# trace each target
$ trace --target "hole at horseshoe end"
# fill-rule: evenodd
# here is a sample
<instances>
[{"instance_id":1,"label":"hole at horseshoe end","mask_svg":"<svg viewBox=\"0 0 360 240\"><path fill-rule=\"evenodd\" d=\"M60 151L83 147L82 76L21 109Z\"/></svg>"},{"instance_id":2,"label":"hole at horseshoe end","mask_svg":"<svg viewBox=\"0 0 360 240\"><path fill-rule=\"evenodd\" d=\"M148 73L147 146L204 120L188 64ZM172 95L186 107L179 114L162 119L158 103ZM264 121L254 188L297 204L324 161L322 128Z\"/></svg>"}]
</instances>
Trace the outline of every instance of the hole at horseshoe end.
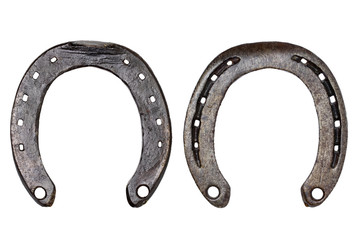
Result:
<instances>
[{"instance_id":1,"label":"hole at horseshoe end","mask_svg":"<svg viewBox=\"0 0 360 240\"><path fill-rule=\"evenodd\" d=\"M73 198L65 196L75 196L92 200L82 203L90 207L96 202L103 202L103 194L94 194L94 189L102 189L102 191L111 192L112 198L117 199L119 203L127 206L126 199L124 202L123 190L137 167L142 149L142 137L141 124L136 104L129 90L121 80L111 73L104 70L92 67L85 67L68 72L57 78L51 86L46 94L40 116L39 133L39 146L42 159L46 169L59 191L56 200L57 204L72 204ZM101 179L94 177L98 173L104 173ZM150 143L157 149L157 142ZM144 94L144 100L149 96ZM25 145L25 152L29 147ZM28 120L24 119L26 124Z\"/></svg>"},{"instance_id":2,"label":"hole at horseshoe end","mask_svg":"<svg viewBox=\"0 0 360 240\"><path fill-rule=\"evenodd\" d=\"M139 186L137 189L137 193L138 197L142 198L146 198L149 195L150 191L148 187L149 186L143 185Z\"/></svg>"},{"instance_id":3,"label":"hole at horseshoe end","mask_svg":"<svg viewBox=\"0 0 360 240\"><path fill-rule=\"evenodd\" d=\"M324 191L320 188L315 188L311 191L311 195L313 199L318 201L322 199L323 199L324 195Z\"/></svg>"},{"instance_id":4,"label":"hole at horseshoe end","mask_svg":"<svg viewBox=\"0 0 360 240\"><path fill-rule=\"evenodd\" d=\"M220 193L220 191L218 187L214 186L210 186L207 190L207 194L209 198L213 199L217 199L219 197Z\"/></svg>"},{"instance_id":5,"label":"hole at horseshoe end","mask_svg":"<svg viewBox=\"0 0 360 240\"><path fill-rule=\"evenodd\" d=\"M39 200L42 200L46 198L47 194L45 189L41 187L37 187L34 191L34 193L35 197Z\"/></svg>"},{"instance_id":6,"label":"hole at horseshoe end","mask_svg":"<svg viewBox=\"0 0 360 240\"><path fill-rule=\"evenodd\" d=\"M231 202L244 202L243 195L245 191L255 196L244 201L250 201L244 204L255 204L251 201L259 201L258 204L263 204L262 200L264 195L269 196L284 196L283 188L289 189L289 194L284 197L291 198L288 202L299 202L299 188L307 178L313 167L317 154L319 134L317 113L310 92L300 79L288 72L271 69L263 69L246 75L234 82L227 92L219 110L215 130L215 156L220 169L231 188ZM279 205L278 199L269 197L268 205ZM254 191L254 189L262 189L262 191ZM275 189L274 186L283 186Z\"/></svg>"}]
</instances>

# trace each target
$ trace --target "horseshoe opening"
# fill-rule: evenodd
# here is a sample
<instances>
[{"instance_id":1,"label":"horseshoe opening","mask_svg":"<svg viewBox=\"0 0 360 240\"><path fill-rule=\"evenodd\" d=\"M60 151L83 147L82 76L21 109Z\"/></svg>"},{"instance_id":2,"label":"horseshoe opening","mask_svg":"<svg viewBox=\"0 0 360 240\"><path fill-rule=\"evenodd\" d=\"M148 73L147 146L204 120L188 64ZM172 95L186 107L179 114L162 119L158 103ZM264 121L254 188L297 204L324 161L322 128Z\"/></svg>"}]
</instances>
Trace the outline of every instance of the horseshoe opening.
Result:
<instances>
[{"instance_id":1,"label":"horseshoe opening","mask_svg":"<svg viewBox=\"0 0 360 240\"><path fill-rule=\"evenodd\" d=\"M250 198L254 199L253 203L260 203L262 198L266 193L266 204L278 204L278 198L271 197L269 189L273 189L272 194L279 197L284 201L289 201L297 196L297 188L308 175L310 170L314 164L314 158L317 152L319 137L318 121L312 97L305 85L293 74L275 69L263 69L245 75L234 82L228 90L219 110L216 122L214 144L217 164L222 173L231 185L233 203L243 200L248 201L242 204L251 204ZM285 194L281 189L288 189Z\"/></svg>"},{"instance_id":2,"label":"horseshoe opening","mask_svg":"<svg viewBox=\"0 0 360 240\"><path fill-rule=\"evenodd\" d=\"M73 202L68 196L73 196L78 199L87 199L93 202L101 201L99 194L94 194L94 189L99 189L103 192L111 193L114 199L121 199L124 193L121 188L122 184L126 184L138 165L142 149L142 139L141 124L136 105L127 87L113 74L105 70L93 67L83 67L65 73L58 77L53 83L45 96L40 116L39 133L39 144L42 161L48 173L56 184L59 196L56 201L60 204ZM99 178L99 173L108 173Z\"/></svg>"},{"instance_id":3,"label":"horseshoe opening","mask_svg":"<svg viewBox=\"0 0 360 240\"><path fill-rule=\"evenodd\" d=\"M245 44L228 50L221 54L210 64L201 77L190 102L185 123L184 136L185 153L190 170L198 187L208 201L215 206L220 207L226 206L230 197L230 187L217 166L214 148L214 132L217 113L227 90L231 84L245 74L261 69L272 68L290 72L302 80L309 90L313 98L318 116L319 126L319 144L317 158L313 169L301 190L305 206L317 206L325 200L334 187L340 175L345 156L347 140L347 128L345 108L339 88L333 75L326 65L312 53L305 49L291 44L274 42L265 42L263 43ZM220 189L220 195L216 198L208 198L207 189L214 184ZM325 195L320 199L314 199L311 192L315 188L320 188ZM238 59L235 63L228 59ZM219 74L217 69L224 69Z\"/></svg>"},{"instance_id":4,"label":"horseshoe opening","mask_svg":"<svg viewBox=\"0 0 360 240\"><path fill-rule=\"evenodd\" d=\"M69 42L50 49L37 58L25 74L18 89L13 108L11 123L11 135L12 147L15 163L20 177L27 190L37 203L43 206L51 206L55 198L55 186L46 172L41 159L38 143L38 133L40 113L43 101L47 91L54 80L63 73L77 68L90 66L99 68L109 71L122 80L129 89L137 106L141 121L143 140L143 144L140 162L134 175L127 186L127 196L129 204L134 207L138 207L144 204L149 199L156 189L165 171L170 153L171 141L171 132L170 119L166 102L161 89L154 75L149 67L139 55L124 47L112 43L90 42ZM147 196L140 198L137 193L137 188L142 185L148 186L149 192ZM35 197L35 190L41 187L47 192L44 198ZM155 103L149 100L152 96L157 99ZM161 147L158 146L161 140Z\"/></svg>"}]
</instances>

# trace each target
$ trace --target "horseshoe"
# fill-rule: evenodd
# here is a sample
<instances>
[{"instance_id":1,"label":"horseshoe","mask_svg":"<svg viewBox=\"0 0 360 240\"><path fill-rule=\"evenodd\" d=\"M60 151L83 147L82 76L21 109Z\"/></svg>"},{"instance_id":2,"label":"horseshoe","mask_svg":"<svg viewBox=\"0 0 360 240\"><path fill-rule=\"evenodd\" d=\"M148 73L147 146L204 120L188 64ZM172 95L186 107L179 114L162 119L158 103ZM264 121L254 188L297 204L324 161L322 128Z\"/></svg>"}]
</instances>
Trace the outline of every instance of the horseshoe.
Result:
<instances>
[{"instance_id":1,"label":"horseshoe","mask_svg":"<svg viewBox=\"0 0 360 240\"><path fill-rule=\"evenodd\" d=\"M347 122L345 108L339 87L333 75L324 62L311 52L301 47L287 43L273 42L262 42L242 45L230 49L222 53L212 61L202 75L195 89L189 104L186 117L184 131L184 145L187 162L192 175L200 191L211 204L217 207L225 207L228 203L230 196L230 187L218 168L214 150L214 132L216 119L219 108L226 92L232 83L245 74L265 68L272 68L287 71L299 77L310 91L314 101L319 123L319 144L316 162L309 176L301 188L302 197L305 205L312 207L318 206L327 198L338 181L344 162L347 143ZM323 196L319 199L315 199L312 194L313 189L321 189ZM218 189L218 196L210 196L208 191L212 186Z\"/></svg>"},{"instance_id":2,"label":"horseshoe","mask_svg":"<svg viewBox=\"0 0 360 240\"><path fill-rule=\"evenodd\" d=\"M171 147L171 124L168 110L164 95L152 71L145 61L137 54L131 50L117 44L85 41L70 42L53 47L45 52L33 62L25 74L18 88L12 111L11 124L11 141L14 160L19 175L25 187L33 199L41 206L51 206L55 199L55 186L45 170L40 155L38 140L38 133L40 112L45 95L52 82L63 73L77 68L89 66L95 67L109 71L122 80L129 89L137 105L141 120L143 140L141 158L135 173L129 182L126 190L128 203L133 207L140 207L151 197L161 180L167 166ZM148 195L144 198L137 193L140 186L145 186L148 190ZM35 195L35 190L39 188L45 190L45 197L39 199Z\"/></svg>"}]
</instances>

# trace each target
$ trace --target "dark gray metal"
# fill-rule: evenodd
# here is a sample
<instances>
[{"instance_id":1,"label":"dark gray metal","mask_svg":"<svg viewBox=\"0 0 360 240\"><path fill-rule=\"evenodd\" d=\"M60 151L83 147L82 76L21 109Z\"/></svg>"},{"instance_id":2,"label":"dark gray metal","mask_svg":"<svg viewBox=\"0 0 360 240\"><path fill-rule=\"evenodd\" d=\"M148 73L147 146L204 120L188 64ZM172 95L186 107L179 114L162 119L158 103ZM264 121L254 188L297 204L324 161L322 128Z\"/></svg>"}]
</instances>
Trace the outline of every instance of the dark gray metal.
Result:
<instances>
[{"instance_id":1,"label":"dark gray metal","mask_svg":"<svg viewBox=\"0 0 360 240\"><path fill-rule=\"evenodd\" d=\"M42 206L51 206L55 198L55 186L46 172L41 159L38 143L38 133L40 112L45 95L52 82L60 75L66 72L77 68L89 66L97 67L111 72L123 81L129 89L137 105L141 120L143 141L142 152L139 165L134 175L127 185L127 198L130 205L134 207L140 207L151 197L161 180L167 166L171 147L171 124L168 110L164 95L151 69L138 54L120 45L109 43L82 41L84 42L70 42L53 47L36 59L24 75L17 92L12 112L11 125L11 138L13 155L19 175L25 187L36 202ZM139 186L146 186L149 190L149 194L145 197L140 197L137 192ZM47 195L42 199L38 199L35 195L36 188L43 188Z\"/></svg>"},{"instance_id":2,"label":"dark gray metal","mask_svg":"<svg viewBox=\"0 0 360 240\"><path fill-rule=\"evenodd\" d=\"M314 207L319 205L327 198L338 181L344 162L347 144L347 122L345 108L341 93L334 76L324 62L311 52L301 47L287 43L271 42L263 42L261 43L245 44L230 49L222 53L211 62L201 77L195 89L189 104L184 129L184 145L188 166L199 189L206 199L216 207L225 207L228 203L230 196L230 187L218 168L214 150L214 133L217 114L222 101L230 85L239 78L247 73L266 68L274 68L290 72L300 78L308 88L314 100L319 122L319 142L317 158L312 171L300 190L306 206ZM322 199L315 199L312 195L312 191L316 188L322 189L323 195ZM213 186L219 190L219 195L215 198L208 195L208 189Z\"/></svg>"}]
</instances>

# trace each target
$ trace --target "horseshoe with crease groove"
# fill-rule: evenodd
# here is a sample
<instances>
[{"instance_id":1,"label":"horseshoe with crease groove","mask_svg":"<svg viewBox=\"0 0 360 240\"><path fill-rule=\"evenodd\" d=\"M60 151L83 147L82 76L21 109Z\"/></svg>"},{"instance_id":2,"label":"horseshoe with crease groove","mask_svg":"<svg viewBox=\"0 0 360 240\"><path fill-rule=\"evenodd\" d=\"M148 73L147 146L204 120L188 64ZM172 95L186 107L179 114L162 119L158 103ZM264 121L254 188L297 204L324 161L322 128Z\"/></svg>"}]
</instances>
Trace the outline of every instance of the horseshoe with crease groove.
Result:
<instances>
[{"instance_id":1,"label":"horseshoe with crease groove","mask_svg":"<svg viewBox=\"0 0 360 240\"><path fill-rule=\"evenodd\" d=\"M314 207L320 205L329 195L335 186L341 173L344 162L347 144L347 122L345 108L341 93L334 76L324 62L311 52L301 47L287 43L273 42L263 42L242 45L232 48L222 53L212 61L202 75L195 89L189 104L186 117L184 131L184 145L187 162L192 175L200 191L211 204L217 207L225 207L228 203L230 196L230 187L220 171L215 158L214 143L214 133L217 114L222 101L228 89L235 80L248 73L265 68L272 68L287 71L299 77L310 91L314 101L319 123L319 142L317 158L311 173L301 188L302 197L306 206ZM313 189L322 189L323 195L321 199L315 199L312 195ZM218 197L210 196L208 191L212 187L216 187L219 191Z\"/></svg>"},{"instance_id":2,"label":"horseshoe with crease groove","mask_svg":"<svg viewBox=\"0 0 360 240\"><path fill-rule=\"evenodd\" d=\"M12 111L11 124L11 141L14 160L20 177L26 189L36 202L42 206L51 206L55 199L56 188L44 168L41 158L38 143L38 133L40 112L45 95L52 82L63 73L77 68L89 66L95 67L109 71L122 80L129 89L137 105L141 120L143 142L141 158L135 173L129 182L126 191L129 204L134 207L140 207L151 197L161 180L167 166L171 147L171 124L168 110L164 95L151 69L141 57L131 50L117 44L85 41L70 42L53 47L45 52L33 62L25 74L19 86L15 99ZM146 197L139 196L137 192L141 185L147 187L149 191ZM45 189L45 197L40 199L35 196L35 190L39 188Z\"/></svg>"}]
</instances>

